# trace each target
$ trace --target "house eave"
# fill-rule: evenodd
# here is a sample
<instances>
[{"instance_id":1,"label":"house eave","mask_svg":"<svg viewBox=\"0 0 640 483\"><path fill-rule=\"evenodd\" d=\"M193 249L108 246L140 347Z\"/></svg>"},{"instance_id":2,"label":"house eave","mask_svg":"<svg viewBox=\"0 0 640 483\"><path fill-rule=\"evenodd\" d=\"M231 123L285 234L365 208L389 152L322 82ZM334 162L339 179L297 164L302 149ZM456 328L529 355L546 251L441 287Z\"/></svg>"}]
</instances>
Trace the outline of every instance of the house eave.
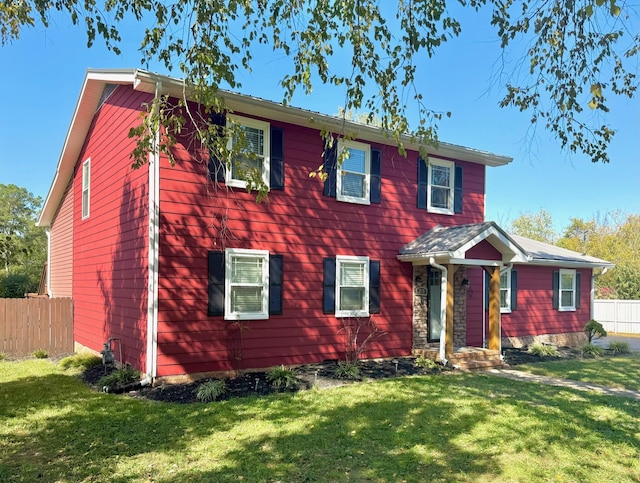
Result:
<instances>
[{"instance_id":1,"label":"house eave","mask_svg":"<svg viewBox=\"0 0 640 483\"><path fill-rule=\"evenodd\" d=\"M562 260L548 260L531 258L525 262L515 262L533 266L542 266L562 268L588 268L592 269L603 268L614 268L616 264L605 262L601 263L597 262Z\"/></svg>"}]
</instances>

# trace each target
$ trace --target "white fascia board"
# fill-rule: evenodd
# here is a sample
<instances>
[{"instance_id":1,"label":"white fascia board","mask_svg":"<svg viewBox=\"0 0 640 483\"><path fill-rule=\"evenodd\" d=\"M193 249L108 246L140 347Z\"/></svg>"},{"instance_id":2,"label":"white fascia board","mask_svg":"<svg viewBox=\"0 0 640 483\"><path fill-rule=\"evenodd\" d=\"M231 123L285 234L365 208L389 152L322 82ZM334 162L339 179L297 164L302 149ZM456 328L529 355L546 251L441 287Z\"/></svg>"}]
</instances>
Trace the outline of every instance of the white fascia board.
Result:
<instances>
[{"instance_id":1,"label":"white fascia board","mask_svg":"<svg viewBox=\"0 0 640 483\"><path fill-rule=\"evenodd\" d=\"M456 258L452 258L447 262L452 265L477 266L484 266L501 267L505 265L504 261L495 260L473 259Z\"/></svg>"},{"instance_id":2,"label":"white fascia board","mask_svg":"<svg viewBox=\"0 0 640 483\"><path fill-rule=\"evenodd\" d=\"M528 258L527 253L516 243L500 230L494 226L491 226L453 252L452 258L460 259L464 259L466 252L483 241L486 240L503 255L503 260L507 262L525 262Z\"/></svg>"},{"instance_id":3,"label":"white fascia board","mask_svg":"<svg viewBox=\"0 0 640 483\"><path fill-rule=\"evenodd\" d=\"M439 263L448 263L452 256L452 252L430 252L432 253L420 254L398 255L396 257L399 261L412 263L415 265L428 265L431 258L434 258Z\"/></svg>"},{"instance_id":4,"label":"white fascia board","mask_svg":"<svg viewBox=\"0 0 640 483\"><path fill-rule=\"evenodd\" d=\"M524 265L553 267L562 268L587 268L591 269L600 268L614 268L616 264L605 262L601 263L593 262L554 260L530 259L526 262L516 262Z\"/></svg>"}]
</instances>

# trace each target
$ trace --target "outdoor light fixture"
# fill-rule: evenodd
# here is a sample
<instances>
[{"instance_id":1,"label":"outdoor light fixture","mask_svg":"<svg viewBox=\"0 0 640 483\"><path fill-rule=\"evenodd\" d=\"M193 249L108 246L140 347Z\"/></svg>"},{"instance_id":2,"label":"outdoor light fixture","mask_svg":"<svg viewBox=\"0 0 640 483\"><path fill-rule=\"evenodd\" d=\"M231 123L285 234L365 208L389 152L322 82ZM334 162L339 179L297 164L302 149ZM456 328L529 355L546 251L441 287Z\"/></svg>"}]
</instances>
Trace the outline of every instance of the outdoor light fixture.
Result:
<instances>
[{"instance_id":1,"label":"outdoor light fixture","mask_svg":"<svg viewBox=\"0 0 640 483\"><path fill-rule=\"evenodd\" d=\"M467 288L470 286L470 281L466 278L464 278L461 283L461 286Z\"/></svg>"}]
</instances>

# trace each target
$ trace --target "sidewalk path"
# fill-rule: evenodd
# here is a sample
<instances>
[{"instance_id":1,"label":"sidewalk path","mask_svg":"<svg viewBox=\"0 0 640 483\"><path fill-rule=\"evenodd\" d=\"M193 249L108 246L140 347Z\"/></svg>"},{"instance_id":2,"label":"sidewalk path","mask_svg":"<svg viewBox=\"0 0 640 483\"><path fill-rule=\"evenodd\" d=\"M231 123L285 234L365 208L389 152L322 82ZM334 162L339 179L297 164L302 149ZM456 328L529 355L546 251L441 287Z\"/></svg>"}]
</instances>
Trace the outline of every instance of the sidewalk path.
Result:
<instances>
[{"instance_id":1,"label":"sidewalk path","mask_svg":"<svg viewBox=\"0 0 640 483\"><path fill-rule=\"evenodd\" d=\"M536 375L511 369L506 369L494 368L483 371L484 373L501 377L527 382L535 382L550 385L569 388L582 391L594 391L602 394L632 398L640 401L640 392L624 389L614 388L586 382L562 379L546 376Z\"/></svg>"}]
</instances>

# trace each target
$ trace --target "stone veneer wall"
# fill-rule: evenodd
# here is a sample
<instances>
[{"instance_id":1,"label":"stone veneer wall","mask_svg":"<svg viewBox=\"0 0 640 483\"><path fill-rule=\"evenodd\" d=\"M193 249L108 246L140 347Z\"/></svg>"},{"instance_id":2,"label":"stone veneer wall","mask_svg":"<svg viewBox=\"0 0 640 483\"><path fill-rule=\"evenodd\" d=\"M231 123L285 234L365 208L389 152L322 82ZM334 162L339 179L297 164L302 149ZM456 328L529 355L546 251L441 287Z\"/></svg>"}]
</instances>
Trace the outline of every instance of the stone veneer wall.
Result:
<instances>
[{"instance_id":1,"label":"stone veneer wall","mask_svg":"<svg viewBox=\"0 0 640 483\"><path fill-rule=\"evenodd\" d=\"M570 333L546 334L532 336L510 337L502 337L502 348L520 348L527 347L535 342L544 343L549 343L554 344L560 347L575 347L583 345L587 343L587 338L585 332L574 332Z\"/></svg>"},{"instance_id":2,"label":"stone veneer wall","mask_svg":"<svg viewBox=\"0 0 640 483\"><path fill-rule=\"evenodd\" d=\"M428 285L427 266L423 265L419 266L413 265L413 317L412 321L413 325L413 349L424 349L427 345L428 339L427 328L428 306Z\"/></svg>"},{"instance_id":3,"label":"stone veneer wall","mask_svg":"<svg viewBox=\"0 0 640 483\"><path fill-rule=\"evenodd\" d=\"M463 286L462 282L467 276L467 267L460 266L455 273L453 282L454 288L454 337L453 339L454 347L462 347L466 346L466 320L467 298L467 287Z\"/></svg>"}]
</instances>

